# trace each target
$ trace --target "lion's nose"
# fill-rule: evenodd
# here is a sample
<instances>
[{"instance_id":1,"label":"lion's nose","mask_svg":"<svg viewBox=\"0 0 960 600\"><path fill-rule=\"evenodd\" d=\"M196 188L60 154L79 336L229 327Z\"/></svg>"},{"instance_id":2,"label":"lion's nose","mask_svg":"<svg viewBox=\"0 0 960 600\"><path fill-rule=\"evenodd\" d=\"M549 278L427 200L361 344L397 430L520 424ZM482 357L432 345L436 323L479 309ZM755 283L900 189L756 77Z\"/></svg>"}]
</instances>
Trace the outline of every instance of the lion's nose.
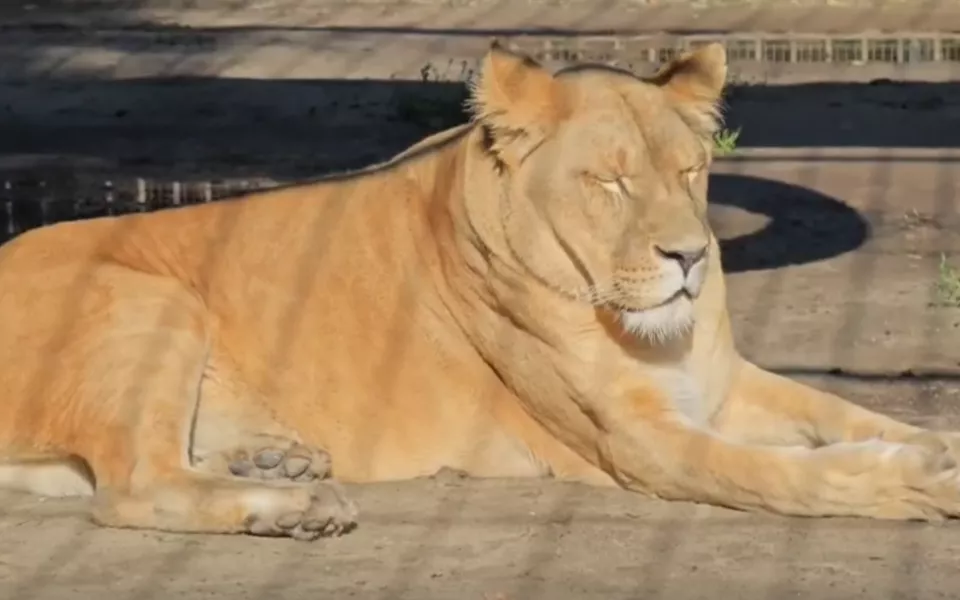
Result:
<instances>
[{"instance_id":1,"label":"lion's nose","mask_svg":"<svg viewBox=\"0 0 960 600\"><path fill-rule=\"evenodd\" d=\"M690 247L685 248L681 247L671 248L666 248L659 246L655 247L658 253L664 258L675 261L680 265L685 277L695 265L704 258L707 252L708 246L705 244L694 248Z\"/></svg>"}]
</instances>

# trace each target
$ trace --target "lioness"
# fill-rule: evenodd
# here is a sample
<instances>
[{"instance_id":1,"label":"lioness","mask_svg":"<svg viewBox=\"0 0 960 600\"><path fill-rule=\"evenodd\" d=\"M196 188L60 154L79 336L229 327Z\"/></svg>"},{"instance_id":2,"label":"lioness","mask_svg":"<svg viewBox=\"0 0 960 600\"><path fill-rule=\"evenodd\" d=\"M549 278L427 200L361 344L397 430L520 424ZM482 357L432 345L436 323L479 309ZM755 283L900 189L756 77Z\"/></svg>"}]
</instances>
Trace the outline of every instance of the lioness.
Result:
<instances>
[{"instance_id":1,"label":"lioness","mask_svg":"<svg viewBox=\"0 0 960 600\"><path fill-rule=\"evenodd\" d=\"M212 204L140 215L66 223L31 231L0 248L0 439L2 484L43 494L93 494L93 519L105 526L319 538L351 529L358 511L336 483L412 478L451 468L479 477L546 477L617 486L663 498L806 516L853 515L892 519L935 519L960 513L959 435L921 430L762 370L741 358L732 343L718 245L706 221L707 178L727 62L722 46L711 45L679 57L646 80L607 67L579 66L554 73L494 43L470 92L474 122L430 137L385 164L352 174Z\"/></svg>"}]
</instances>

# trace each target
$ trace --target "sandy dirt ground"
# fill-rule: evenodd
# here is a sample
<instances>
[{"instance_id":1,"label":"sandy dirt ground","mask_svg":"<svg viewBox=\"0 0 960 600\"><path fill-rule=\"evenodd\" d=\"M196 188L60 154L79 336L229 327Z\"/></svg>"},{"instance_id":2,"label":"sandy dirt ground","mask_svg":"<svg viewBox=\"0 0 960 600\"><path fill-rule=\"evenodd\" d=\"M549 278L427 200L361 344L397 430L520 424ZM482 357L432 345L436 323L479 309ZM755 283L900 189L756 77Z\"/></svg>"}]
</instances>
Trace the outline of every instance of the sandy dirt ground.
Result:
<instances>
[{"instance_id":1,"label":"sandy dirt ground","mask_svg":"<svg viewBox=\"0 0 960 600\"><path fill-rule=\"evenodd\" d=\"M84 501L39 500L18 494L0 494L0 598L12 600L210 598L463 598L481 600L676 598L949 598L960 586L956 561L960 524L929 525L837 519L814 521L751 515L709 507L651 501L629 493L544 482L426 480L350 487L363 512L362 527L344 538L313 543L239 537L177 535L97 529L86 520ZM728 112L731 127L742 127L741 152L718 163L713 180L711 220L723 243L733 319L742 350L760 363L913 422L960 429L960 309L940 306L935 291L941 254L960 267L960 218L957 205L960 87L949 83L903 85L879 82L872 85L745 87L733 91ZM283 182L378 160L456 117L430 103L457 95L454 84L405 81L383 63L403 54L403 39L386 48L356 36L334 56L353 61L357 78L344 82L346 63L323 62L324 48L293 37L217 37L191 47L178 38L132 29L83 33L17 30L0 38L0 180L58 179L68 192L82 178L263 178ZM411 57L407 72L422 67Z\"/></svg>"}]
</instances>

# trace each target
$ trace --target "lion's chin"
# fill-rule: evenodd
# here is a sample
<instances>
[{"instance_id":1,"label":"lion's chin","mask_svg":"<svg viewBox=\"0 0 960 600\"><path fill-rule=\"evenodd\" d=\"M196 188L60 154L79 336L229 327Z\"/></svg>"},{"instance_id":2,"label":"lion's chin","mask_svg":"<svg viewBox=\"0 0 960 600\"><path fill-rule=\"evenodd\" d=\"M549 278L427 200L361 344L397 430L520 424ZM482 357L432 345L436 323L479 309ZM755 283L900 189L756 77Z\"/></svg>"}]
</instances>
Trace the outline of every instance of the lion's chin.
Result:
<instances>
[{"instance_id":1,"label":"lion's chin","mask_svg":"<svg viewBox=\"0 0 960 600\"><path fill-rule=\"evenodd\" d=\"M694 323L694 306L692 300L685 295L681 295L670 301L650 309L636 311L632 310L620 312L620 318L621 324L627 332L654 342L662 343L681 336L689 332Z\"/></svg>"}]
</instances>

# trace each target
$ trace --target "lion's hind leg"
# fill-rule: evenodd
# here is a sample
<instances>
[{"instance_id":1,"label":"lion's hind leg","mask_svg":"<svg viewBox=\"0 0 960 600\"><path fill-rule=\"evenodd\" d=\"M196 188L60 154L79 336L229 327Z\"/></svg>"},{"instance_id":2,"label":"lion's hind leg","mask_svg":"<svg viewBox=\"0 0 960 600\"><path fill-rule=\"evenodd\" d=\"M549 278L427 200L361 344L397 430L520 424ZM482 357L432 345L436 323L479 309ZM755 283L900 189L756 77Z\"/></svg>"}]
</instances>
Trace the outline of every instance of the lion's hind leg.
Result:
<instances>
[{"instance_id":1,"label":"lion's hind leg","mask_svg":"<svg viewBox=\"0 0 960 600\"><path fill-rule=\"evenodd\" d=\"M357 509L335 482L328 481L305 484L278 480L267 484L250 480L221 478L193 472L183 471L131 492L107 489L98 491L95 497L93 519L101 525L123 528L154 529L175 532L216 533L247 533L266 536L287 536L305 540L342 534L352 529L356 523Z\"/></svg>"},{"instance_id":2,"label":"lion's hind leg","mask_svg":"<svg viewBox=\"0 0 960 600\"><path fill-rule=\"evenodd\" d=\"M334 482L316 481L305 483L283 480L268 481L213 474L194 468L189 458L191 433L209 351L209 333L203 303L174 280L118 269L98 272L97 285L110 286L110 293L96 296L109 299L85 313L85 328L71 346L81 379L76 384L72 409L83 425L71 427L72 450L87 460L96 479L93 516L98 523L115 527L157 529L175 532L245 533L310 539L351 529L356 517L356 509Z\"/></svg>"},{"instance_id":3,"label":"lion's hind leg","mask_svg":"<svg viewBox=\"0 0 960 600\"><path fill-rule=\"evenodd\" d=\"M229 475L265 480L287 480L306 482L327 479L332 475L332 460L330 454L321 448L305 443L295 431L277 421L267 401L241 384L235 372L226 365L230 362L213 357L201 386L201 399L197 411L191 444L191 462L199 471L219 475Z\"/></svg>"}]
</instances>

